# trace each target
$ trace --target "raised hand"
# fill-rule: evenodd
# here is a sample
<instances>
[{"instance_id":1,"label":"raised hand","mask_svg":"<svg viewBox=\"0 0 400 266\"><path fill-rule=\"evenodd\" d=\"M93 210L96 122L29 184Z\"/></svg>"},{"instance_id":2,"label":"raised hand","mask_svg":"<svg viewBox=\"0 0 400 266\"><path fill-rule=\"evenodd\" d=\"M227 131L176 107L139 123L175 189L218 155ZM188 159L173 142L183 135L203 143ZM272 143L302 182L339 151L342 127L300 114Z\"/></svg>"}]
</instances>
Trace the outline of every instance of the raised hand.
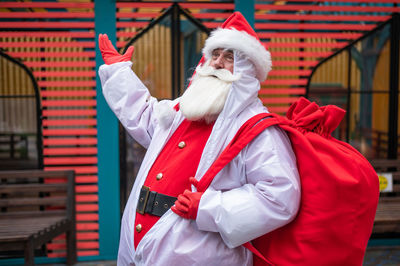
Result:
<instances>
[{"instance_id":1,"label":"raised hand","mask_svg":"<svg viewBox=\"0 0 400 266\"><path fill-rule=\"evenodd\" d=\"M112 44L107 35L105 34L99 34L99 48L102 55L103 61L104 59L105 64L109 65L114 63L121 62L130 61L134 50L134 46L130 46L127 50L123 55L119 54Z\"/></svg>"}]
</instances>

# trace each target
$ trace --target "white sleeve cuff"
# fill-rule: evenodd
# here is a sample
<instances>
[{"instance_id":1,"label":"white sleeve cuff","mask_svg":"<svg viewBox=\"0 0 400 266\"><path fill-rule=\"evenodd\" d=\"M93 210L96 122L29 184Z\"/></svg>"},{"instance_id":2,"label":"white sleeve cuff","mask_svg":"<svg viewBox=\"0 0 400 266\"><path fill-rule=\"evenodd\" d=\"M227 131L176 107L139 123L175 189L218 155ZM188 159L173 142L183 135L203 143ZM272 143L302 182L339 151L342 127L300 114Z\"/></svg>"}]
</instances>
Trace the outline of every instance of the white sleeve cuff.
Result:
<instances>
[{"instance_id":1,"label":"white sleeve cuff","mask_svg":"<svg viewBox=\"0 0 400 266\"><path fill-rule=\"evenodd\" d=\"M120 62L109 65L105 64L101 65L98 72L99 74L100 79L102 87L104 87L104 85L110 77L114 74L119 70L123 68L127 67L131 68L132 64L132 62L131 61L128 61L124 62Z\"/></svg>"}]
</instances>

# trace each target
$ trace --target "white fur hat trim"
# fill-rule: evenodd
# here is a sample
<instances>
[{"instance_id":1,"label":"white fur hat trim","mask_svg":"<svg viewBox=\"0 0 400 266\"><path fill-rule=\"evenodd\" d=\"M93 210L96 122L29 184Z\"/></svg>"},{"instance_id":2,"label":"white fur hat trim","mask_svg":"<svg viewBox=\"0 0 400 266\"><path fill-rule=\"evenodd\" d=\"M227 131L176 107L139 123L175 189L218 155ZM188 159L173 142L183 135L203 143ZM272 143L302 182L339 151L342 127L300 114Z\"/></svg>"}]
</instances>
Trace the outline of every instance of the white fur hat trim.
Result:
<instances>
[{"instance_id":1,"label":"white fur hat trim","mask_svg":"<svg viewBox=\"0 0 400 266\"><path fill-rule=\"evenodd\" d=\"M263 81L267 78L268 74L272 67L272 62L270 52L266 50L266 49L258 39L250 35L244 31L239 31L233 28L218 28L210 33L210 37L206 40L205 45L202 51L206 59L210 59L212 55L212 50L219 48L230 49L239 51L246 55L255 66L257 74L256 76L258 80Z\"/></svg>"}]
</instances>

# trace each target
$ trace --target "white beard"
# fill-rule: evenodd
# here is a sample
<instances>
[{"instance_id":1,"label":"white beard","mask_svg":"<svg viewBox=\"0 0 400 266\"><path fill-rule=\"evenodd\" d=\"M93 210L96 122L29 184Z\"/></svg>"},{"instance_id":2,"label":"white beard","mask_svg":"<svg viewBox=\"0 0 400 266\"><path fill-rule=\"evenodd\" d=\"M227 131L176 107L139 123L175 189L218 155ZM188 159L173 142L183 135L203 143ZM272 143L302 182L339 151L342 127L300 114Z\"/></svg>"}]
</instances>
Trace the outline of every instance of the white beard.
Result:
<instances>
[{"instance_id":1,"label":"white beard","mask_svg":"<svg viewBox=\"0 0 400 266\"><path fill-rule=\"evenodd\" d=\"M215 121L222 110L224 106L233 81L239 80L240 75L234 75L229 71L225 69L216 69L210 66L208 61L203 66L199 66L196 68L196 72L189 86L180 99L180 109L186 119L192 121L205 120L207 124Z\"/></svg>"}]
</instances>

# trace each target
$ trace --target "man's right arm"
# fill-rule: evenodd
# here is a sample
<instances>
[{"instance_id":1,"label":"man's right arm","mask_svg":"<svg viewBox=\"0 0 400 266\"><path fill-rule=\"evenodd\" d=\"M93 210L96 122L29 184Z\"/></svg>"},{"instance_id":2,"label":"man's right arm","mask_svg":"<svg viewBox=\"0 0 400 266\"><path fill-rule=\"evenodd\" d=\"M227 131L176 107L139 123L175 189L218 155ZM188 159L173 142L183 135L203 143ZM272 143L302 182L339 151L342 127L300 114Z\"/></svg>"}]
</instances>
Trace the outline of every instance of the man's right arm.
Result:
<instances>
[{"instance_id":1,"label":"man's right arm","mask_svg":"<svg viewBox=\"0 0 400 266\"><path fill-rule=\"evenodd\" d=\"M137 141L146 148L149 146L154 130L156 123L157 123L153 114L152 116L154 105L158 102L155 98L151 96L148 90L131 69L132 62L128 61L129 62L121 62L108 65L102 65L99 70L99 74L103 90L103 94L107 102L112 110L119 119L129 134Z\"/></svg>"}]
</instances>

